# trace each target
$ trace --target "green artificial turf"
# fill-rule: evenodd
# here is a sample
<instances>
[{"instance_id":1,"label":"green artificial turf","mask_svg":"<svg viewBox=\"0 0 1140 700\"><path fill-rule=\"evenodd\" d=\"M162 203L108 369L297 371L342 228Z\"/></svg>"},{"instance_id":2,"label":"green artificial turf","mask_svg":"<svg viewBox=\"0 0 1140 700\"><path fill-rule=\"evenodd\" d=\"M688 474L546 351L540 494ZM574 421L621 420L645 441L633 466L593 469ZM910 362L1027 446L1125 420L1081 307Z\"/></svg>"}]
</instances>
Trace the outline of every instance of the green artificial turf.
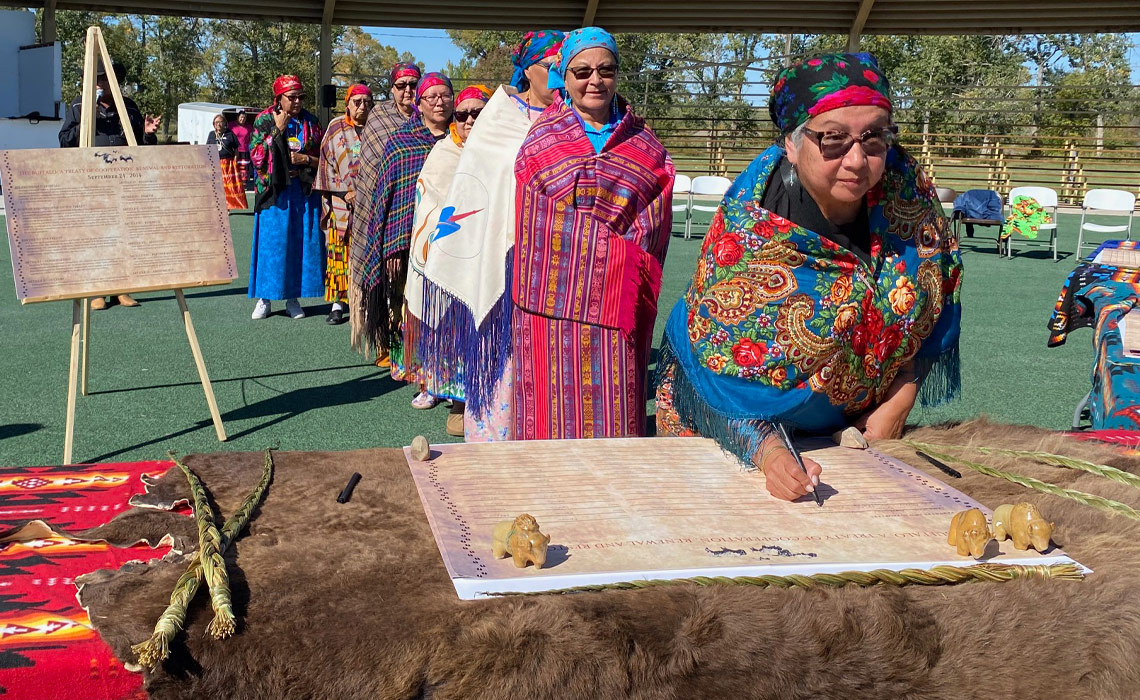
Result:
<instances>
[{"instance_id":1,"label":"green artificial turf","mask_svg":"<svg viewBox=\"0 0 1140 700\"><path fill-rule=\"evenodd\" d=\"M187 290L186 296L230 440L217 442L172 292L139 293L140 307L93 311L89 395L78 398L74 461L121 461L163 458L169 449L179 453L259 449L276 445L288 450L332 450L405 445L418 433L437 443L450 440L445 433L446 406L423 412L409 406L415 390L396 381L349 348L349 325L330 327L324 321L330 305L320 300L307 300L308 318L296 321L285 316L279 303L267 320L251 321L252 302L246 295L252 216L241 212L230 217L241 278L228 287ZM1061 348L1047 349L1045 326L1067 272L1073 267L1077 217L1063 214L1060 221L1061 249L1070 253L1057 265L1042 248L1023 253L1011 261L994 255L992 237L965 240L964 314L962 347L963 393L960 401L939 409L914 411L911 422L929 423L985 415L996 421L1066 429L1075 405L1088 389L1092 332L1082 331ZM0 279L0 465L59 464L63 451L71 313L71 302L19 305L8 266L4 264ZM708 215L697 214L694 240L681 239L682 222L677 222L666 265L655 338L660 338L665 317L682 292L693 270Z\"/></svg>"}]
</instances>

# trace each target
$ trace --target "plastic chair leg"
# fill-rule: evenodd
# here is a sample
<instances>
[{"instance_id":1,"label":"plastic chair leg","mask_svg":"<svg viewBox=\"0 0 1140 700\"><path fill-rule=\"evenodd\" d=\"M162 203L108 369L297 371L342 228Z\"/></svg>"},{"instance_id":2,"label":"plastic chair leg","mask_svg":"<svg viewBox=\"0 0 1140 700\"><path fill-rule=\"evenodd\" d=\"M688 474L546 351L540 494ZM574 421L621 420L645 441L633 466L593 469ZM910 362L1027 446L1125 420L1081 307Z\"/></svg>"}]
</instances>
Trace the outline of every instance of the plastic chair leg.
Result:
<instances>
[{"instance_id":1,"label":"plastic chair leg","mask_svg":"<svg viewBox=\"0 0 1140 700\"><path fill-rule=\"evenodd\" d=\"M1078 242L1076 250L1076 256L1079 261L1081 259L1083 247L1083 235L1086 211L1082 210L1082 215L1078 232Z\"/></svg>"},{"instance_id":2,"label":"plastic chair leg","mask_svg":"<svg viewBox=\"0 0 1140 700\"><path fill-rule=\"evenodd\" d=\"M1091 390L1078 404L1074 412L1072 422L1072 430L1081 430L1081 421L1082 415L1088 404L1091 399Z\"/></svg>"}]
</instances>

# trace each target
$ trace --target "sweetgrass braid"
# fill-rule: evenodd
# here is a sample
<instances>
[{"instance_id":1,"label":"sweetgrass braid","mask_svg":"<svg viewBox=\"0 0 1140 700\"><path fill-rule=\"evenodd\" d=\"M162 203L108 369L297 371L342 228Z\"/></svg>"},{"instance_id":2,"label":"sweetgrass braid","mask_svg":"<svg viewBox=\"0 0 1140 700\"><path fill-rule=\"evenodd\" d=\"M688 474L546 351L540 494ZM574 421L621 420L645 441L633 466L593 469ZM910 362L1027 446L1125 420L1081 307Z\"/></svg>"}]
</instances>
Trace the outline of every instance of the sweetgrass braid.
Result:
<instances>
[{"instance_id":1,"label":"sweetgrass braid","mask_svg":"<svg viewBox=\"0 0 1140 700\"><path fill-rule=\"evenodd\" d=\"M211 597L211 601L215 616L206 629L216 640L230 636L236 627L232 610L232 599L227 572L221 549L221 536L214 520L214 514L209 504L206 491L201 481L192 470L169 453L168 456L186 475L194 501L194 514L199 534L199 557Z\"/></svg>"},{"instance_id":2,"label":"sweetgrass braid","mask_svg":"<svg viewBox=\"0 0 1140 700\"><path fill-rule=\"evenodd\" d=\"M948 461L968 467L985 475L1006 480L1013 483L1048 494L1068 499L1117 515L1140 520L1140 513L1126 504L1089 493L1061 487L1030 477L1001 470L946 453L941 450L951 449L955 446L937 445L911 440L901 440L903 444L937 459Z\"/></svg>"},{"instance_id":3,"label":"sweetgrass braid","mask_svg":"<svg viewBox=\"0 0 1140 700\"><path fill-rule=\"evenodd\" d=\"M171 595L169 604L160 617L149 640L131 647L137 656L140 665L153 668L169 657L169 644L184 624L189 604L193 599L204 577L201 556L196 556L179 579ZM265 449L266 458L261 480L255 488L244 500L239 508L225 523L220 533L219 549L222 554L248 524L253 511L260 502L273 475L273 462L271 450ZM180 464L184 472L187 468Z\"/></svg>"},{"instance_id":4,"label":"sweetgrass braid","mask_svg":"<svg viewBox=\"0 0 1140 700\"><path fill-rule=\"evenodd\" d=\"M1140 489L1140 476L1106 465L1098 464L1072 457L1045 452L974 446L969 448L983 453L1010 456L1035 460L1045 464L1084 471Z\"/></svg>"},{"instance_id":5,"label":"sweetgrass braid","mask_svg":"<svg viewBox=\"0 0 1140 700\"><path fill-rule=\"evenodd\" d=\"M849 585L863 586L888 585L949 585L973 581L1000 582L1028 578L1055 578L1065 580L1080 580L1084 578L1080 568L1073 564L1035 565L1009 565L986 563L965 567L937 566L928 570L912 568L900 570L877 569L872 571L851 571L832 574L792 575L783 576L771 575L726 577L693 577L689 578L644 580L580 586L549 591L521 593L497 593L496 596L524 596L617 590L633 590L678 585L717 586L751 586L765 588L839 588Z\"/></svg>"}]
</instances>

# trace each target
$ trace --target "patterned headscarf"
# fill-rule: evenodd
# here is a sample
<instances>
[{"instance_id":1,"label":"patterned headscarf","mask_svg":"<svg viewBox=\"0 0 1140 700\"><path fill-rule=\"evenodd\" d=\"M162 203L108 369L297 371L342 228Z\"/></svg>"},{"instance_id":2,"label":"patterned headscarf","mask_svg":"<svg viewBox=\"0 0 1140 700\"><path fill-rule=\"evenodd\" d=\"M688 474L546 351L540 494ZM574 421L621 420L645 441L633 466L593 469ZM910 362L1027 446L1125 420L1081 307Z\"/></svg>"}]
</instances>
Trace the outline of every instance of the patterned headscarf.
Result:
<instances>
[{"instance_id":1,"label":"patterned headscarf","mask_svg":"<svg viewBox=\"0 0 1140 700\"><path fill-rule=\"evenodd\" d=\"M520 43L513 52L511 58L514 69L510 84L520 90L525 77L525 70L545 58L556 55L561 47L565 36L563 32L556 30L541 30L537 32L527 32Z\"/></svg>"},{"instance_id":2,"label":"patterned headscarf","mask_svg":"<svg viewBox=\"0 0 1140 700\"><path fill-rule=\"evenodd\" d=\"M468 99L478 99L484 102L488 102L494 91L485 85L479 84L475 84L465 88L455 97L455 104L457 105Z\"/></svg>"},{"instance_id":3,"label":"patterned headscarf","mask_svg":"<svg viewBox=\"0 0 1140 700\"><path fill-rule=\"evenodd\" d=\"M788 133L816 115L842 107L866 105L881 107L890 112L892 108L889 82L879 68L876 59L868 53L848 54L834 53L810 58L780 70L772 87L769 110L772 121L783 133Z\"/></svg>"},{"instance_id":4,"label":"patterned headscarf","mask_svg":"<svg viewBox=\"0 0 1140 700\"><path fill-rule=\"evenodd\" d=\"M424 75L420 79L416 88L415 98L418 103L427 89L437 85L445 85L450 91L454 92L451 81L447 76L440 72L432 72Z\"/></svg>"},{"instance_id":5,"label":"patterned headscarf","mask_svg":"<svg viewBox=\"0 0 1140 700\"><path fill-rule=\"evenodd\" d=\"M398 79L409 76L414 77L417 81L421 78L422 72L420 68L415 63L405 62L399 62L394 64L390 72L390 82L393 86Z\"/></svg>"},{"instance_id":6,"label":"patterned headscarf","mask_svg":"<svg viewBox=\"0 0 1140 700\"><path fill-rule=\"evenodd\" d=\"M558 63L551 69L547 84L549 89L565 89L564 77L566 68L572 59L582 51L592 48L605 48L612 53L616 61L619 57L618 50L615 38L607 31L599 27L585 27L570 32L565 38L563 42Z\"/></svg>"},{"instance_id":7,"label":"patterned headscarf","mask_svg":"<svg viewBox=\"0 0 1140 700\"><path fill-rule=\"evenodd\" d=\"M302 84L298 77L294 75L282 75L275 80L273 85L274 97L278 97L292 90L303 90Z\"/></svg>"},{"instance_id":8,"label":"patterned headscarf","mask_svg":"<svg viewBox=\"0 0 1140 700\"><path fill-rule=\"evenodd\" d=\"M354 96L363 94L371 97L373 94L370 88L366 85L362 83L355 83L348 88L345 99L346 110L345 113L345 120L349 126L357 127L357 123L352 118L347 109L347 105Z\"/></svg>"}]
</instances>

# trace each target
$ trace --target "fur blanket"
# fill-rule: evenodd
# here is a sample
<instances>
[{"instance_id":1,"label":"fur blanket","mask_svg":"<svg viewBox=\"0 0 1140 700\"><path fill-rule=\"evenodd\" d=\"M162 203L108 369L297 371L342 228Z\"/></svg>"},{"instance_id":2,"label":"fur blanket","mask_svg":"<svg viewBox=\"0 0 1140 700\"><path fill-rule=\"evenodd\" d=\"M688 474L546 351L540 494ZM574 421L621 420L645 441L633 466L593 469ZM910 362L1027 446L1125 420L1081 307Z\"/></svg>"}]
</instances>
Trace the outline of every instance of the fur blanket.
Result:
<instances>
[{"instance_id":1,"label":"fur blanket","mask_svg":"<svg viewBox=\"0 0 1140 700\"><path fill-rule=\"evenodd\" d=\"M235 699L516 698L866 698L1057 697L1120 698L1134 696L1140 685L1140 599L1130 575L1140 564L1140 523L964 470L962 479L950 478L897 442L875 446L916 465L993 508L1004 502L1032 500L1057 527L1053 539L1096 572L1083 581L1034 580L939 587L888 587L821 590L678 586L637 591L459 601L447 576L402 455L398 450L277 454L277 474L251 527L227 554L239 628L237 636L219 643L203 631L212 614L201 590L167 666L146 676L146 688L153 699L220 697ZM98 630L121 658L133 661L129 646L147 638L185 563L168 561L87 576L80 596ZM1104 445L1086 444L1039 430L974 422L956 427L918 429L910 436L932 442L1049 450L1140 472L1140 463ZM189 459L227 516L258 479L261 453L198 455ZM1140 491L1077 471L998 458L977 460L1140 507ZM119 519L139 536L171 526L163 513L134 511ZM148 496L158 504L187 497L183 475L172 469ZM348 505L334 500L354 470L364 475Z\"/></svg>"}]
</instances>

